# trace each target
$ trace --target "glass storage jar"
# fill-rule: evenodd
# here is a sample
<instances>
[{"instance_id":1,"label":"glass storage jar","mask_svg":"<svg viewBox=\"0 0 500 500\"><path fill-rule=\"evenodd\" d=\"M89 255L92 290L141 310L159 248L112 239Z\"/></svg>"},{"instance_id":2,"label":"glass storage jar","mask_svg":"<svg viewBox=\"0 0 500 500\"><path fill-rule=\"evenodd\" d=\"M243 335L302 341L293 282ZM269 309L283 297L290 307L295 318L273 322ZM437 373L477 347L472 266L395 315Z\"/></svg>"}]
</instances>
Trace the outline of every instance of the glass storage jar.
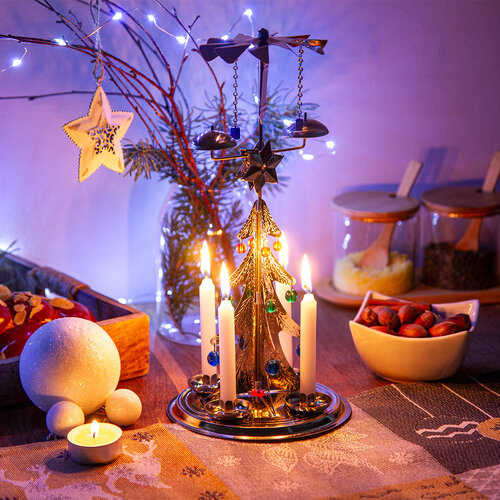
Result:
<instances>
[{"instance_id":1,"label":"glass storage jar","mask_svg":"<svg viewBox=\"0 0 500 500\"><path fill-rule=\"evenodd\" d=\"M416 245L418 200L410 196L399 197L392 193L378 191L349 192L335 197L332 203L335 210L334 215L333 268L333 285L340 292L361 297L369 290L393 296L408 292L414 285L414 259ZM361 266L361 260L365 251L375 244L383 250L389 244L389 261L383 267Z\"/></svg>"},{"instance_id":2,"label":"glass storage jar","mask_svg":"<svg viewBox=\"0 0 500 500\"><path fill-rule=\"evenodd\" d=\"M426 210L422 220L421 238L422 258L421 280L426 284L435 287L454 290L478 290L494 287L500 283L500 265L499 258L500 234L500 192L485 192L472 186L455 186L433 189L422 194L421 200Z\"/></svg>"}]
</instances>

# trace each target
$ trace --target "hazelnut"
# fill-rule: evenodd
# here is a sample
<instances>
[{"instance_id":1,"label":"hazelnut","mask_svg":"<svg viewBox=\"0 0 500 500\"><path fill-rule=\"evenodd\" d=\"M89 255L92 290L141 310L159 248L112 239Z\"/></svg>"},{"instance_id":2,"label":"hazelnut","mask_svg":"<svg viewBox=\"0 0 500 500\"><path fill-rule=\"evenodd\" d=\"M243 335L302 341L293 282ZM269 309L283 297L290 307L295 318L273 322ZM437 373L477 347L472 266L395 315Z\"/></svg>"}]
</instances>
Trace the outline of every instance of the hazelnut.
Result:
<instances>
[{"instance_id":1,"label":"hazelnut","mask_svg":"<svg viewBox=\"0 0 500 500\"><path fill-rule=\"evenodd\" d=\"M429 329L429 332L432 337L436 337L443 336L457 332L457 325L450 321L442 321Z\"/></svg>"},{"instance_id":2,"label":"hazelnut","mask_svg":"<svg viewBox=\"0 0 500 500\"><path fill-rule=\"evenodd\" d=\"M377 315L375 311L368 307L367 307L365 308L364 308L360 315L359 322L364 325L370 327L374 325L377 325Z\"/></svg>"},{"instance_id":3,"label":"hazelnut","mask_svg":"<svg viewBox=\"0 0 500 500\"><path fill-rule=\"evenodd\" d=\"M383 326L387 326L389 330L396 331L399 329L401 323L399 318L395 311L388 307L383 307L385 308L380 309L378 313L378 320L379 324Z\"/></svg>"},{"instance_id":4,"label":"hazelnut","mask_svg":"<svg viewBox=\"0 0 500 500\"><path fill-rule=\"evenodd\" d=\"M419 338L428 337L429 333L423 326L416 324L402 324L398 332L400 336L415 338Z\"/></svg>"},{"instance_id":5,"label":"hazelnut","mask_svg":"<svg viewBox=\"0 0 500 500\"><path fill-rule=\"evenodd\" d=\"M373 329L383 333L391 333L388 330L387 326L384 326L376 325L371 327Z\"/></svg>"},{"instance_id":6,"label":"hazelnut","mask_svg":"<svg viewBox=\"0 0 500 500\"><path fill-rule=\"evenodd\" d=\"M457 328L456 332L460 331L462 331L469 330L471 327L471 321L469 315L468 315L464 313L460 313L448 318L446 318L446 321L452 322L456 324Z\"/></svg>"},{"instance_id":7,"label":"hazelnut","mask_svg":"<svg viewBox=\"0 0 500 500\"><path fill-rule=\"evenodd\" d=\"M399 310L398 314L401 324L409 324L413 323L415 319L419 316L419 312L416 308L409 304L404 304Z\"/></svg>"},{"instance_id":8,"label":"hazelnut","mask_svg":"<svg viewBox=\"0 0 500 500\"><path fill-rule=\"evenodd\" d=\"M434 313L430 311L424 311L423 313L414 320L414 324L420 325L421 326L427 329L429 329L436 323L437 319L437 315Z\"/></svg>"}]
</instances>

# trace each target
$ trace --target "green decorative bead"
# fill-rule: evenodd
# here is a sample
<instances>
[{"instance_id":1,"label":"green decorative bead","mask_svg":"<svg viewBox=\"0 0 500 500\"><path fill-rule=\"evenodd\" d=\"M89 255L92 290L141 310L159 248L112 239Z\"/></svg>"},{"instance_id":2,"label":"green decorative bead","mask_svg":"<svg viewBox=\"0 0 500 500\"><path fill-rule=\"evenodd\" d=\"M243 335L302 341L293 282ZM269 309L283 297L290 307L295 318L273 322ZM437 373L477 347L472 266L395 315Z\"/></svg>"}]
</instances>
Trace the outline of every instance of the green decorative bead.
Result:
<instances>
[{"instance_id":1,"label":"green decorative bead","mask_svg":"<svg viewBox=\"0 0 500 500\"><path fill-rule=\"evenodd\" d=\"M297 299L297 293L296 291L292 289L293 290L287 290L285 293L285 297L286 301L292 303L296 301Z\"/></svg>"},{"instance_id":2,"label":"green decorative bead","mask_svg":"<svg viewBox=\"0 0 500 500\"><path fill-rule=\"evenodd\" d=\"M271 299L267 301L265 307L267 312L270 313L274 313L277 309L277 305L275 300Z\"/></svg>"}]
</instances>

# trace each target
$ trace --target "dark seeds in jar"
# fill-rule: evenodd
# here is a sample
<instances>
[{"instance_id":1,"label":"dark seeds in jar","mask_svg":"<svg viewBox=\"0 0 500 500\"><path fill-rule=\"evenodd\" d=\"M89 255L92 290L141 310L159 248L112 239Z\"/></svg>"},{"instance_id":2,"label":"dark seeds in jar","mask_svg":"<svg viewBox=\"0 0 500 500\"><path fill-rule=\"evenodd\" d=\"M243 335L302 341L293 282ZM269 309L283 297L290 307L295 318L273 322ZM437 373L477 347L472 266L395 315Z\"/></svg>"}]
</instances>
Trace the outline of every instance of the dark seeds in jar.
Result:
<instances>
[{"instance_id":1,"label":"dark seeds in jar","mask_svg":"<svg viewBox=\"0 0 500 500\"><path fill-rule=\"evenodd\" d=\"M422 271L422 281L429 285L441 288L457 290L474 290L488 288L495 286L495 264L496 256L493 250L483 248L476 251L462 251L456 250L454 244L446 242L439 243L429 243L424 250L424 259Z\"/></svg>"}]
</instances>

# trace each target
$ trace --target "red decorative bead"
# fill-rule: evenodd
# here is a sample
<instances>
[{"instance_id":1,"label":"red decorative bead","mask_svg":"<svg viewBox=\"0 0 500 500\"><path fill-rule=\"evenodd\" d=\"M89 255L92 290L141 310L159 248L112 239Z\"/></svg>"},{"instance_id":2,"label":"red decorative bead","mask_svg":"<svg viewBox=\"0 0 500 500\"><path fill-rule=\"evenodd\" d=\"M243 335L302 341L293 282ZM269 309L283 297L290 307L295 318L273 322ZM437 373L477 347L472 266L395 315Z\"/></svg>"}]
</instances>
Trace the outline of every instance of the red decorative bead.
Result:
<instances>
[{"instance_id":1,"label":"red decorative bead","mask_svg":"<svg viewBox=\"0 0 500 500\"><path fill-rule=\"evenodd\" d=\"M253 248L254 244L254 238L252 237L248 240L248 244L250 248Z\"/></svg>"},{"instance_id":2,"label":"red decorative bead","mask_svg":"<svg viewBox=\"0 0 500 500\"><path fill-rule=\"evenodd\" d=\"M273 244L273 249L278 252L282 249L282 245L280 241L278 240L276 240Z\"/></svg>"},{"instance_id":3,"label":"red decorative bead","mask_svg":"<svg viewBox=\"0 0 500 500\"><path fill-rule=\"evenodd\" d=\"M252 390L251 390L250 394L252 397L256 397L263 398L265 395L265 391L260 389L254 389Z\"/></svg>"},{"instance_id":4,"label":"red decorative bead","mask_svg":"<svg viewBox=\"0 0 500 500\"><path fill-rule=\"evenodd\" d=\"M261 255L264 257L268 257L270 255L271 251L269 247L267 246L263 246L261 250Z\"/></svg>"},{"instance_id":5,"label":"red decorative bead","mask_svg":"<svg viewBox=\"0 0 500 500\"><path fill-rule=\"evenodd\" d=\"M237 246L236 249L238 253L242 254L246 252L246 245L244 243L240 242Z\"/></svg>"}]
</instances>

